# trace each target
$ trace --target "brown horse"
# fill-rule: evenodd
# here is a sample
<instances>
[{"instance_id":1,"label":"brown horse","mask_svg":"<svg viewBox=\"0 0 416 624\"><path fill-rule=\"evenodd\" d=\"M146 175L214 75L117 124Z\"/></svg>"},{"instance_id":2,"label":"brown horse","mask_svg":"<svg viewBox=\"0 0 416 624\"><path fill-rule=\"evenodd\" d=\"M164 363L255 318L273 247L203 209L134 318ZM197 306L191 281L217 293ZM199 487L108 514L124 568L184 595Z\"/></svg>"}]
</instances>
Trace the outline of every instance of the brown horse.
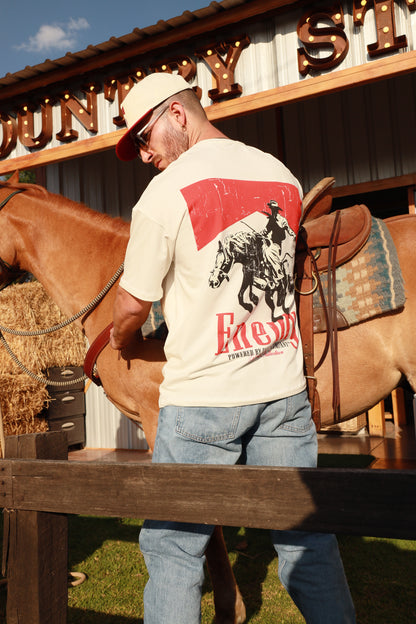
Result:
<instances>
[{"instance_id":1,"label":"brown horse","mask_svg":"<svg viewBox=\"0 0 416 624\"><path fill-rule=\"evenodd\" d=\"M38 186L19 184L14 179L0 185L0 285L8 282L13 269L19 268L36 276L64 314L71 316L80 310L97 295L122 263L129 234L129 225L121 220L102 215L80 204L50 193ZM416 216L404 216L387 220L388 226L397 248L405 282L407 300L403 309L341 331L338 336L341 402L341 417L346 418L367 410L389 394L404 375L416 392L416 254L414 242L416 238ZM138 340L121 360L109 346L103 350L97 361L98 372L108 398L131 419L141 422L150 448L154 444L158 413L158 392L164 360L163 346L159 340ZM206 554L214 591L217 622L221 624L234 624L245 621L245 609L231 570L220 527L215 530ZM113 288L96 308L79 321L90 344L111 320L115 289ZM331 365L326 361L317 373L323 420L330 420L332 411ZM318 357L323 347L323 335L315 335L315 352ZM23 189L21 193L11 196L15 189Z\"/></svg>"}]
</instances>

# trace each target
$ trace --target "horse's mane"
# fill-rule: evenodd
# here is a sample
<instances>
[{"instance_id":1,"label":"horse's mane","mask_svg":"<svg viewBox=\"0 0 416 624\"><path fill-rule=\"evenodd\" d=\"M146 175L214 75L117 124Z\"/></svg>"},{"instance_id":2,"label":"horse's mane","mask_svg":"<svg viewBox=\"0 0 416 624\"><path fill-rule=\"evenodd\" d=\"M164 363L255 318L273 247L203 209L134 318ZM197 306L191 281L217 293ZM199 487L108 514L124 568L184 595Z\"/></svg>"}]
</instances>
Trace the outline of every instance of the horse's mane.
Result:
<instances>
[{"instance_id":1,"label":"horse's mane","mask_svg":"<svg viewBox=\"0 0 416 624\"><path fill-rule=\"evenodd\" d=\"M247 246L252 246L253 244L260 235L256 232L248 232L240 231L226 237L223 242L223 246L228 254L233 255L233 253L230 248L232 246L234 250L241 254L245 254L247 251Z\"/></svg>"},{"instance_id":2,"label":"horse's mane","mask_svg":"<svg viewBox=\"0 0 416 624\"><path fill-rule=\"evenodd\" d=\"M126 227L126 221L118 217L113 217L107 214L96 211L84 204L49 191L42 186L31 183L18 182L11 179L6 181L0 181L0 187L11 188L9 189L27 191L33 197L34 194L42 193L47 200L61 210L67 207L72 213L83 216L88 219L94 218L96 222L111 227Z\"/></svg>"},{"instance_id":3,"label":"horse's mane","mask_svg":"<svg viewBox=\"0 0 416 624\"><path fill-rule=\"evenodd\" d=\"M0 186L12 189L16 189L27 190L31 191L32 190L37 192L41 192L46 195L48 195L48 190L43 187L39 185L31 183L16 182L12 180L2 181L0 179Z\"/></svg>"}]
</instances>

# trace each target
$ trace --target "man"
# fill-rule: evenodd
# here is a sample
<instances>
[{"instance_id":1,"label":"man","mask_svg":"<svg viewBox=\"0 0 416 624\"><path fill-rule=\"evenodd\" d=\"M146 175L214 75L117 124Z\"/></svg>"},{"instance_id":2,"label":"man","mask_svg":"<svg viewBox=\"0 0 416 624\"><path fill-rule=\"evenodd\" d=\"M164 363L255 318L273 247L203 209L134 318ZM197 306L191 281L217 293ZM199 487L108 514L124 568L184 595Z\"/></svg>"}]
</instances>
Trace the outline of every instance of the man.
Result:
<instances>
[{"instance_id":1,"label":"man","mask_svg":"<svg viewBox=\"0 0 416 624\"><path fill-rule=\"evenodd\" d=\"M267 237L267 226L273 205L285 231L298 232L301 209L301 189L299 183L281 162L269 154L229 139L209 122L199 101L184 79L177 75L152 74L135 85L122 104L128 129L117 146L117 154L122 161L138 157L162 171L148 186L133 210L130 238L125 259L125 268L116 297L111 347L122 351L145 321L152 303L161 299L164 315L169 331L165 347L167 360L160 392L160 412L153 462L235 464L308 467L317 465L317 438L308 403L293 288L282 297L263 273L267 257L260 257L258 236ZM199 623L204 554L213 526L146 521L139 539L150 577L144 594L145 624L195 624ZM273 531L271 536L278 554L280 578L309 624L343 624L355 622L354 611L334 535ZM292 278L295 238L282 233L280 245L275 247Z\"/></svg>"}]
</instances>

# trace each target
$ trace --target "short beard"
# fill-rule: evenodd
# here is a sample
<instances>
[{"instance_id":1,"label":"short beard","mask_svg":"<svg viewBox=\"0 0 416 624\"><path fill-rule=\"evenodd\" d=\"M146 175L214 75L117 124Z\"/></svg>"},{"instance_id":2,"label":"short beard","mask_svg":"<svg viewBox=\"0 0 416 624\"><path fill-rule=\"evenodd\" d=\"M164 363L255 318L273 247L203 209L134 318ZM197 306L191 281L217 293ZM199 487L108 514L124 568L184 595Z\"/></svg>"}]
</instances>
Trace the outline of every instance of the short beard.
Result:
<instances>
[{"instance_id":1,"label":"short beard","mask_svg":"<svg viewBox=\"0 0 416 624\"><path fill-rule=\"evenodd\" d=\"M187 130L182 131L169 122L165 124L164 142L165 158L170 164L189 149L189 139Z\"/></svg>"}]
</instances>

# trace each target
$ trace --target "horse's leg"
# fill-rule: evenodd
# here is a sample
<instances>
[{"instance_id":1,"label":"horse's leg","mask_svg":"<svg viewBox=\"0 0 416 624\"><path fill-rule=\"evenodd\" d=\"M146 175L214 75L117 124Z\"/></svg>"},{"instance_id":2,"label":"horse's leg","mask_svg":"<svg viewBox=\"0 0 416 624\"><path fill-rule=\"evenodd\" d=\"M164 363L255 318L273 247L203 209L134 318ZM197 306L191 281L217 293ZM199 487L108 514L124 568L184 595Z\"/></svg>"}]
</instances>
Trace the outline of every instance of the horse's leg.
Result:
<instances>
[{"instance_id":1,"label":"horse's leg","mask_svg":"<svg viewBox=\"0 0 416 624\"><path fill-rule=\"evenodd\" d=\"M254 293L253 289L254 275L252 271L247 271L246 275L247 279L246 280L248 284L249 296L250 301L256 306L258 304L259 300L258 296Z\"/></svg>"},{"instance_id":2,"label":"horse's leg","mask_svg":"<svg viewBox=\"0 0 416 624\"><path fill-rule=\"evenodd\" d=\"M243 278L241 286L238 295L238 300L240 305L245 309L250 312L253 310L253 304L244 302L244 295L247 289L250 285L250 273L243 268Z\"/></svg>"},{"instance_id":3,"label":"horse's leg","mask_svg":"<svg viewBox=\"0 0 416 624\"><path fill-rule=\"evenodd\" d=\"M282 315L277 314L276 316L276 306L273 298L274 290L272 293L270 290L266 290L265 295L265 300L267 304L271 310L272 316L272 321L274 322Z\"/></svg>"},{"instance_id":4,"label":"horse's leg","mask_svg":"<svg viewBox=\"0 0 416 624\"><path fill-rule=\"evenodd\" d=\"M214 599L216 619L216 624L241 624L245 621L246 615L245 606L234 576L230 563L223 535L222 527L216 526L208 546L205 554L214 594Z\"/></svg>"}]
</instances>

